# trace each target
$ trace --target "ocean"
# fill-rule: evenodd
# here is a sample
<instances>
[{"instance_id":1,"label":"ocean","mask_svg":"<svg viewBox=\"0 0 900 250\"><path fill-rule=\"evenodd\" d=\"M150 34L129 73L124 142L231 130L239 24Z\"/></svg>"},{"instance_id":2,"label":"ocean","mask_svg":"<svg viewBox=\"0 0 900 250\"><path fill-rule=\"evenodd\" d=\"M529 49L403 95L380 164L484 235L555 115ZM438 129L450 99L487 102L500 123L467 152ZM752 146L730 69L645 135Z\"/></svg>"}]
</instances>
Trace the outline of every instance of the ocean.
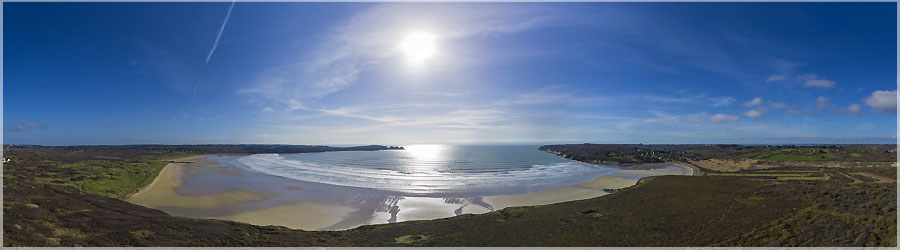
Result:
<instances>
[{"instance_id":1,"label":"ocean","mask_svg":"<svg viewBox=\"0 0 900 250\"><path fill-rule=\"evenodd\" d=\"M604 175L610 175L625 168L590 164L564 159L538 149L538 145L407 145L404 150L324 152L319 153L283 154L261 154L222 158L221 163L230 167L252 172L307 182L346 187L361 188L392 192L402 196L443 197L450 195L492 195L524 193L571 185Z\"/></svg>"}]
</instances>

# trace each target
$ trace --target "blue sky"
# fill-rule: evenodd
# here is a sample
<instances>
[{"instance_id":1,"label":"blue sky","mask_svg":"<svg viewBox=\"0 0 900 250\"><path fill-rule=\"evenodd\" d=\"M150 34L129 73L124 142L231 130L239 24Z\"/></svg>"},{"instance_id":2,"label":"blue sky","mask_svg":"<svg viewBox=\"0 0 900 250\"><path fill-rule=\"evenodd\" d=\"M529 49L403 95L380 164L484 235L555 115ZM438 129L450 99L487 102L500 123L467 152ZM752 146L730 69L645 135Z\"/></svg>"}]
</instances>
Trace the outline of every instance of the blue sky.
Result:
<instances>
[{"instance_id":1,"label":"blue sky","mask_svg":"<svg viewBox=\"0 0 900 250\"><path fill-rule=\"evenodd\" d=\"M230 3L4 3L3 30L3 139L4 143L60 145L83 144L119 144L276 143L299 144L540 143L888 143L896 141L897 37L896 3L448 3ZM420 50L409 51L405 41L416 34L428 37L426 59L413 62L413 55L426 55Z\"/></svg>"}]
</instances>

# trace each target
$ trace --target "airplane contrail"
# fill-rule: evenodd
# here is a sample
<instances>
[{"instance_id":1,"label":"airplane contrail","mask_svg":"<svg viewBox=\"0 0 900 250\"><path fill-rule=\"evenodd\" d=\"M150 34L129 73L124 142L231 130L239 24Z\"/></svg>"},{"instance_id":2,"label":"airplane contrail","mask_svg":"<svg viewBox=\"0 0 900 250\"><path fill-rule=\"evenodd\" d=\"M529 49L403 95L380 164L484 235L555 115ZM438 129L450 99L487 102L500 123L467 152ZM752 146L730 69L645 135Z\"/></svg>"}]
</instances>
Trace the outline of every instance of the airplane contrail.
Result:
<instances>
[{"instance_id":1,"label":"airplane contrail","mask_svg":"<svg viewBox=\"0 0 900 250\"><path fill-rule=\"evenodd\" d=\"M192 97L190 104L190 108L192 108L195 98L196 97L197 89L199 86L199 81L195 86L195 87Z\"/></svg>"},{"instance_id":2,"label":"airplane contrail","mask_svg":"<svg viewBox=\"0 0 900 250\"><path fill-rule=\"evenodd\" d=\"M225 18L219 30L213 45L206 58L205 63L208 64L217 47L223 33L226 25L229 19L236 1L237 0L233 0L228 10ZM190 108L192 108L194 101L196 97L197 90L199 86L199 81L195 86L195 87L190 104Z\"/></svg>"},{"instance_id":3,"label":"airplane contrail","mask_svg":"<svg viewBox=\"0 0 900 250\"><path fill-rule=\"evenodd\" d=\"M208 64L217 47L224 30L227 23L230 18L235 2L233 0L228 10L225 18L220 28L214 43L210 51L209 52L205 62Z\"/></svg>"}]
</instances>

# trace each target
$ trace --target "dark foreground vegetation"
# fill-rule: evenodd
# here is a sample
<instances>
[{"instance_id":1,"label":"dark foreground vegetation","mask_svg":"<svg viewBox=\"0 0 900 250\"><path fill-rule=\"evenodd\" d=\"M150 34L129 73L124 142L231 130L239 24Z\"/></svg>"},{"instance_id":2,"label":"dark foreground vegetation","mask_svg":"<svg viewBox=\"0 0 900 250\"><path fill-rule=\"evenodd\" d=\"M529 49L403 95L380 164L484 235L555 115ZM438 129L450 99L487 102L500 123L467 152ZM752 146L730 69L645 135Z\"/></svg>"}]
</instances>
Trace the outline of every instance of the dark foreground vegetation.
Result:
<instances>
[{"instance_id":1,"label":"dark foreground vegetation","mask_svg":"<svg viewBox=\"0 0 900 250\"><path fill-rule=\"evenodd\" d=\"M93 148L78 151L68 147L6 147L4 154L13 160L4 164L4 246L896 246L896 167L873 167L844 170L787 167L778 169L747 170L728 176L668 176L645 178L636 186L599 198L541 206L508 208L483 215L466 215L430 221L416 221L367 226L345 231L313 232L270 226L258 226L235 222L178 217L123 201L100 191L88 189L71 179L80 176L98 181L139 173L154 176L152 167L161 159L171 159L198 152L168 151L165 146L154 146L165 150L137 150L112 147L106 151ZM748 177L814 175L817 171L828 179L789 179ZM853 176L867 176L873 181L862 181Z\"/></svg>"}]
</instances>

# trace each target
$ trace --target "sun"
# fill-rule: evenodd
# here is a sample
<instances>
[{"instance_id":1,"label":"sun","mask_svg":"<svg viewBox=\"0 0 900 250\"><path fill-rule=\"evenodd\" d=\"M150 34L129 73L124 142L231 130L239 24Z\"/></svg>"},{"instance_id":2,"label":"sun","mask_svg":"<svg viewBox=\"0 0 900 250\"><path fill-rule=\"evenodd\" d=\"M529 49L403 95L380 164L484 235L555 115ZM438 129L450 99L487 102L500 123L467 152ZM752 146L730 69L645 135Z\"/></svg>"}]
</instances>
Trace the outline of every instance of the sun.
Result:
<instances>
[{"instance_id":1,"label":"sun","mask_svg":"<svg viewBox=\"0 0 900 250\"><path fill-rule=\"evenodd\" d=\"M410 64L417 66L421 65L435 56L436 52L436 37L434 34L427 32L412 32L407 34L399 44L399 48L405 56Z\"/></svg>"}]
</instances>

